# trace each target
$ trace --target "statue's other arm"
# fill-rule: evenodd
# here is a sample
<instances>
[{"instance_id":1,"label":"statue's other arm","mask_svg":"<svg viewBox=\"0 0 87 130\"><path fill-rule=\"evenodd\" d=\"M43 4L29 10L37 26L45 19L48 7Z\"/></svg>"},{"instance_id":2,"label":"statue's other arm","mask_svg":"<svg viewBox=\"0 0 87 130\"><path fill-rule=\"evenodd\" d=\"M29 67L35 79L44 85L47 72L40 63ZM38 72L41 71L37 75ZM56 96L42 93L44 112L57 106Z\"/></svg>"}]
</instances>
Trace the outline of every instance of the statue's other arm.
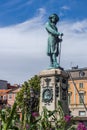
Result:
<instances>
[{"instance_id":1,"label":"statue's other arm","mask_svg":"<svg viewBox=\"0 0 87 130\"><path fill-rule=\"evenodd\" d=\"M46 23L45 27L47 31L53 35L56 35L57 36L61 34L57 31L53 29L52 28L49 23Z\"/></svg>"}]
</instances>

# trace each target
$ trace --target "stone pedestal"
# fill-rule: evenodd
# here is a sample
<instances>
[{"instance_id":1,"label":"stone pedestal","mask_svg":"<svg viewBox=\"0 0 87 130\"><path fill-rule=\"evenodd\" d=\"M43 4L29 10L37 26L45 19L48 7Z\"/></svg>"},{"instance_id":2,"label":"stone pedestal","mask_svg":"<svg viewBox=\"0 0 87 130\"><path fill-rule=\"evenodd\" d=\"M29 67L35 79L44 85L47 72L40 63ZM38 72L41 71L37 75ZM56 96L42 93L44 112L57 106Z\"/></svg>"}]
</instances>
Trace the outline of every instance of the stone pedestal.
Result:
<instances>
[{"instance_id":1,"label":"stone pedestal","mask_svg":"<svg viewBox=\"0 0 87 130\"><path fill-rule=\"evenodd\" d=\"M40 114L43 110L43 108L45 105L47 109L53 111L51 110L55 110L56 109L58 104L58 100L61 101L63 108L64 114L69 114L68 103L68 76L67 72L63 71L65 70L55 69L51 69L47 70L44 70L39 73L41 84L40 83L41 88L40 93L40 108L39 106L40 110L39 108Z\"/></svg>"}]
</instances>

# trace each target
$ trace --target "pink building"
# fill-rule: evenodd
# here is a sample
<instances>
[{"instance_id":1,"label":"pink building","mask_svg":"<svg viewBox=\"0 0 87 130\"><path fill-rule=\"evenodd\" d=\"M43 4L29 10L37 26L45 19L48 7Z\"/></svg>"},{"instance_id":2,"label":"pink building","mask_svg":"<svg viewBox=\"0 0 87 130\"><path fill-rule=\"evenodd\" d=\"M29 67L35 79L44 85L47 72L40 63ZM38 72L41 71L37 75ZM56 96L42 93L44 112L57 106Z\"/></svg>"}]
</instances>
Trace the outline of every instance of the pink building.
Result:
<instances>
[{"instance_id":1,"label":"pink building","mask_svg":"<svg viewBox=\"0 0 87 130\"><path fill-rule=\"evenodd\" d=\"M13 103L14 105L15 99L17 92L19 92L20 88L18 87L14 87L16 88L8 89L0 89L0 109L1 109L6 106L12 107Z\"/></svg>"}]
</instances>

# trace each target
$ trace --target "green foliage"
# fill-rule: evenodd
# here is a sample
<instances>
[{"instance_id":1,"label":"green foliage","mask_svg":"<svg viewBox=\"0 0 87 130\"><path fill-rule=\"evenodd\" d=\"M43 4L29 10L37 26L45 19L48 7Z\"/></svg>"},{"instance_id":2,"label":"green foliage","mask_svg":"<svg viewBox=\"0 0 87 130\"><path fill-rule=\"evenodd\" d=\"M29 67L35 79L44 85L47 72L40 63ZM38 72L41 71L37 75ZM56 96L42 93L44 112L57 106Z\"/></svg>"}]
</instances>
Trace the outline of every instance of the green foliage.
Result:
<instances>
[{"instance_id":1,"label":"green foliage","mask_svg":"<svg viewBox=\"0 0 87 130\"><path fill-rule=\"evenodd\" d=\"M60 101L58 103L58 108L56 110L52 111L47 110L47 108L45 107L43 107L43 111L41 115L41 118L38 122L38 130L76 130L75 126L73 125L72 118L71 117L67 115L68 118L70 118L70 121L69 119L67 120L65 119L64 114L62 109L62 105Z\"/></svg>"},{"instance_id":2,"label":"green foliage","mask_svg":"<svg viewBox=\"0 0 87 130\"><path fill-rule=\"evenodd\" d=\"M23 108L24 104L24 93L26 90L29 95L29 87L26 86L26 84L25 82L22 86L22 87L18 93L17 92L16 101L19 108ZM28 84L28 83L27 82L27 84Z\"/></svg>"},{"instance_id":3,"label":"green foliage","mask_svg":"<svg viewBox=\"0 0 87 130\"><path fill-rule=\"evenodd\" d=\"M38 92L39 94L40 90L40 79L36 74L34 77L29 80L28 81L30 85L30 86L34 88L35 92Z\"/></svg>"},{"instance_id":4,"label":"green foliage","mask_svg":"<svg viewBox=\"0 0 87 130\"><path fill-rule=\"evenodd\" d=\"M7 108L0 111L0 117L2 125L1 124L1 129L0 130L18 130L18 128L15 124L18 120L19 122L19 117L17 113L16 112L17 103L15 102L12 108L13 109Z\"/></svg>"},{"instance_id":5,"label":"green foliage","mask_svg":"<svg viewBox=\"0 0 87 130\"><path fill-rule=\"evenodd\" d=\"M16 100L19 107L19 108L23 108L24 104L24 93L26 93L27 97L28 100L30 96L30 90L31 86L35 91L37 95L38 94L40 93L40 78L36 75L29 80L24 82L24 84L23 84L21 89L20 92L17 93L17 95Z\"/></svg>"},{"instance_id":6,"label":"green foliage","mask_svg":"<svg viewBox=\"0 0 87 130\"><path fill-rule=\"evenodd\" d=\"M29 114L28 116L27 114L26 107L25 107L24 111L25 109L24 113L21 114L25 115L22 117L24 117L22 122L20 122L19 117L18 119L16 108L17 108L17 104L15 102L12 109L11 110L6 108L7 109L5 109L1 111L0 112L0 118L2 122L2 128L0 130L36 130L34 129L39 130L76 130L76 124L74 123L72 118L70 118L70 120L65 120L67 119L69 118L64 119L66 118L65 117L62 110L62 106L61 102L58 102L58 107L57 109L53 111L49 111L46 107L43 107L43 111L40 115L33 113L34 114L30 113ZM28 117L28 118L27 120L27 115ZM68 118L69 116L67 115Z\"/></svg>"},{"instance_id":7,"label":"green foliage","mask_svg":"<svg viewBox=\"0 0 87 130\"><path fill-rule=\"evenodd\" d=\"M58 102L58 106L55 111L50 111L45 107L43 107L43 113L42 111L41 115L35 114L36 111L33 112L28 109L30 109L29 106L28 102L30 99L30 89L32 86L34 90L38 93L40 93L40 81L39 77L35 75L34 77L27 81L23 84L21 89L20 92L17 93L16 101L13 106L12 109L7 108L0 111L0 119L2 123L0 130L36 130L34 129L39 130L76 130L76 125L73 121L73 118L71 118L67 114L65 118L62 108L62 104L59 100ZM18 115L18 110L20 110L22 114L22 118L20 121ZM26 98L24 96L25 94ZM37 109L33 109L35 110Z\"/></svg>"},{"instance_id":8,"label":"green foliage","mask_svg":"<svg viewBox=\"0 0 87 130\"><path fill-rule=\"evenodd\" d=\"M54 112L51 113L51 111L49 111L45 108L47 107L43 107L43 111L41 115L41 120L39 122L39 129L41 130L45 130L43 129L47 130L51 128L52 128L51 121L50 123L49 119L53 114Z\"/></svg>"},{"instance_id":9,"label":"green foliage","mask_svg":"<svg viewBox=\"0 0 87 130\"><path fill-rule=\"evenodd\" d=\"M24 82L24 84L23 84L21 89L20 92L17 93L16 100L18 106L22 113L22 123L21 121L23 129L24 130L26 130L26 124L32 124L31 121L32 120L33 122L33 118L30 112L29 99L30 101L30 89L32 86L33 90L34 88L35 94L39 94L40 92L40 78L36 75L29 80ZM36 125L29 125L33 127L30 127L33 129L35 126ZM33 109L39 109L37 108L39 107L35 108ZM26 97L27 98L24 97L25 95Z\"/></svg>"}]
</instances>

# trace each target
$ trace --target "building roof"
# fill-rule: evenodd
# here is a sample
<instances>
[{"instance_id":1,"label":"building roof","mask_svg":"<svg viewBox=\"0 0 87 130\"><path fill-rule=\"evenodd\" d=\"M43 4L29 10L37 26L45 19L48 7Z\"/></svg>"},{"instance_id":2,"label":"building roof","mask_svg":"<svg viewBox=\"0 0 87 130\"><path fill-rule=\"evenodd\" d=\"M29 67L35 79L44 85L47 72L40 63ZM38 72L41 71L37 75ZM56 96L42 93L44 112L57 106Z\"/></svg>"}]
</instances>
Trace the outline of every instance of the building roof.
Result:
<instances>
[{"instance_id":1,"label":"building roof","mask_svg":"<svg viewBox=\"0 0 87 130\"><path fill-rule=\"evenodd\" d=\"M19 88L20 86L17 84L11 85L9 82L7 85L8 90L9 89Z\"/></svg>"},{"instance_id":2,"label":"building roof","mask_svg":"<svg viewBox=\"0 0 87 130\"><path fill-rule=\"evenodd\" d=\"M79 80L83 79L87 79L87 68L74 68L72 69L66 70L72 77L74 79L79 79Z\"/></svg>"},{"instance_id":3,"label":"building roof","mask_svg":"<svg viewBox=\"0 0 87 130\"><path fill-rule=\"evenodd\" d=\"M74 72L79 71L87 71L87 67L82 68L74 67L70 68L72 69L65 70L68 71L73 72L76 71Z\"/></svg>"},{"instance_id":4,"label":"building roof","mask_svg":"<svg viewBox=\"0 0 87 130\"><path fill-rule=\"evenodd\" d=\"M6 95L6 93L7 93L12 90L10 89L0 89L0 96Z\"/></svg>"},{"instance_id":5,"label":"building roof","mask_svg":"<svg viewBox=\"0 0 87 130\"><path fill-rule=\"evenodd\" d=\"M16 88L14 89L0 89L0 96L2 96L6 95L6 94L11 92L12 93L16 93L20 91L20 88Z\"/></svg>"},{"instance_id":6,"label":"building roof","mask_svg":"<svg viewBox=\"0 0 87 130\"><path fill-rule=\"evenodd\" d=\"M6 80L0 80L0 81L7 82Z\"/></svg>"},{"instance_id":7,"label":"building roof","mask_svg":"<svg viewBox=\"0 0 87 130\"><path fill-rule=\"evenodd\" d=\"M15 89L11 92L16 93L20 91L20 88L17 88Z\"/></svg>"}]
</instances>

